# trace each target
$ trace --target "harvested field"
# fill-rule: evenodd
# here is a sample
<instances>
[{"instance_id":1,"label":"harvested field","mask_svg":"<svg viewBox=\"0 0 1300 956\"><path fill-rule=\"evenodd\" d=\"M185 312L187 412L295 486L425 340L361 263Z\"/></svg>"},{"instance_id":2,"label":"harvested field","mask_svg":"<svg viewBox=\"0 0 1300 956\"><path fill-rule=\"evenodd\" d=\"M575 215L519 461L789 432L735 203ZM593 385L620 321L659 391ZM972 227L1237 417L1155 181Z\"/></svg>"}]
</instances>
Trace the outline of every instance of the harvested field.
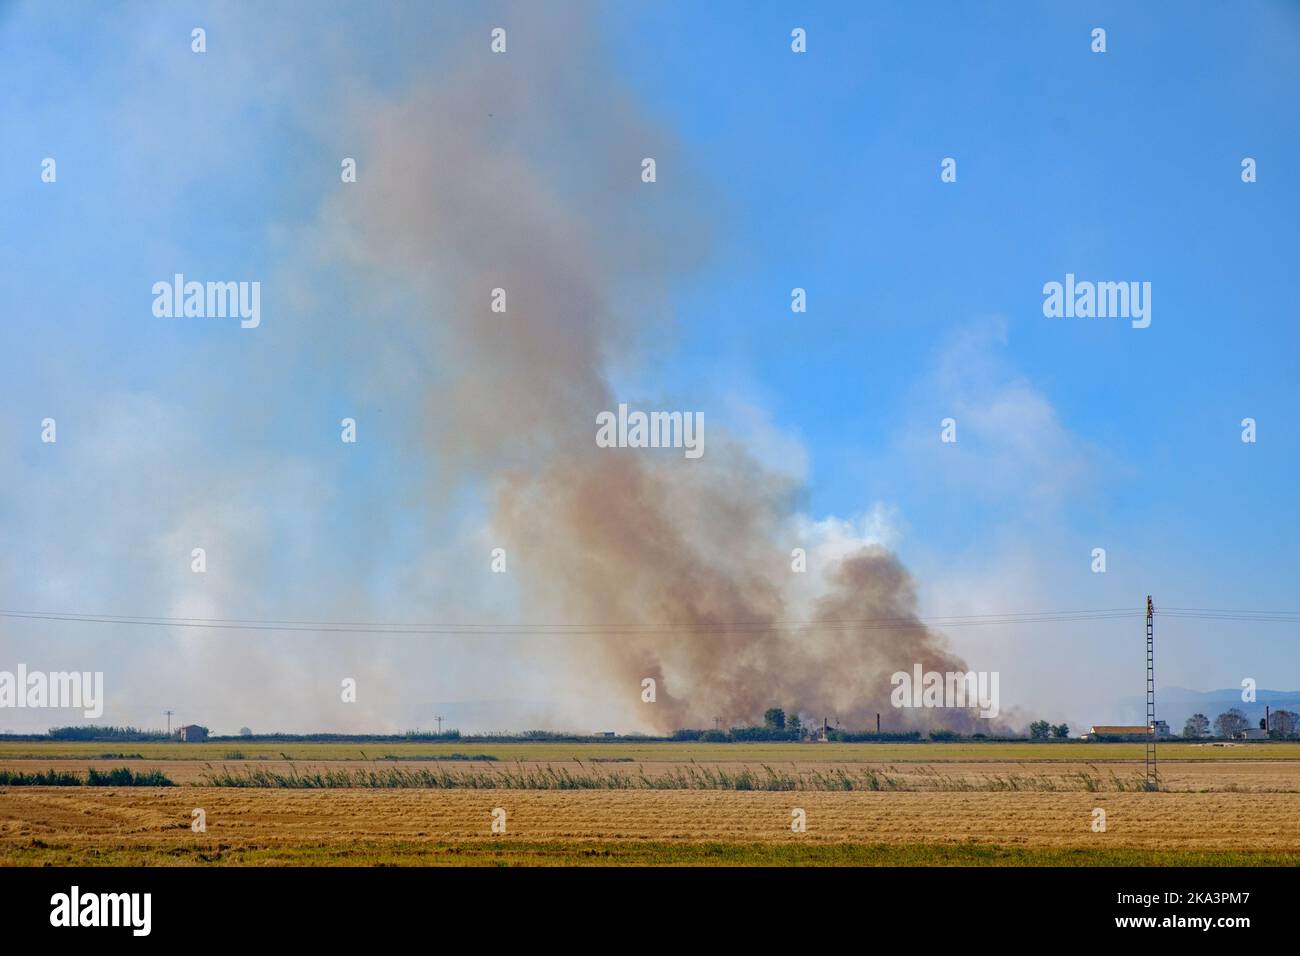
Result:
<instances>
[{"instance_id":1,"label":"harvested field","mask_svg":"<svg viewBox=\"0 0 1300 956\"><path fill-rule=\"evenodd\" d=\"M1137 792L1143 764L1128 745L1005 748L1000 745L856 745L795 747L769 762L723 747L641 746L634 761L593 760L590 750L563 757L570 745L540 745L529 760L430 760L428 744L402 753L402 759L187 759L174 751L125 760L59 751L0 756L0 772L81 774L127 766L137 774L161 770L177 787L0 787L0 864L214 863L219 864L602 864L716 863L753 864L1126 864L1300 863L1300 759L1284 759L1282 747L1182 748L1191 758L1161 759L1162 792ZM493 808L506 810L507 833L491 833ZM192 810L205 811L207 832L191 832ZM806 811L807 832L792 832L792 810ZM325 784L308 788L283 783L316 775ZM1106 811L1106 832L1093 832L1094 809ZM842 779L877 783L846 789ZM613 749L599 746L594 756L614 758ZM1019 759L1025 752L1046 754L1049 759ZM207 787L214 779L246 785ZM1069 762L1057 754L1091 757Z\"/></svg>"},{"instance_id":2,"label":"harvested field","mask_svg":"<svg viewBox=\"0 0 1300 956\"><path fill-rule=\"evenodd\" d=\"M1300 795L1235 794L809 793L804 794L671 791L273 791L197 788L105 791L17 788L0 792L0 862L93 862L102 855L127 854L152 862L239 862L273 855L282 860L325 853L342 862L366 862L377 853L421 845L590 844L595 847L637 843L775 844L786 848L820 843L903 847L934 844L982 846L1024 850L1133 851L1269 854L1300 861ZM507 812L507 834L491 834L492 810L498 806ZM206 812L207 833L190 831L191 812L198 806ZM807 813L807 832L791 832L791 812L797 806ZM1090 829L1096 806L1107 812L1107 832L1097 834Z\"/></svg>"}]
</instances>

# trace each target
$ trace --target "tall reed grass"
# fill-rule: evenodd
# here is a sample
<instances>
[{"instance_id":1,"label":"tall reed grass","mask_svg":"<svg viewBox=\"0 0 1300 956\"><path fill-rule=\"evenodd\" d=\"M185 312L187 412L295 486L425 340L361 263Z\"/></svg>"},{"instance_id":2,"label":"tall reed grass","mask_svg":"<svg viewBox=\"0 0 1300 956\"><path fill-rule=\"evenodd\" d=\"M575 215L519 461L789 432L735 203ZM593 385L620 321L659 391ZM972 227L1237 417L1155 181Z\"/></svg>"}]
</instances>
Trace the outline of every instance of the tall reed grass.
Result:
<instances>
[{"instance_id":1,"label":"tall reed grass","mask_svg":"<svg viewBox=\"0 0 1300 956\"><path fill-rule=\"evenodd\" d=\"M79 772L47 770L29 773L20 771L0 770L0 786L123 786L171 787L176 784L158 770L139 772L124 767L103 771L91 768L84 777Z\"/></svg>"},{"instance_id":2,"label":"tall reed grass","mask_svg":"<svg viewBox=\"0 0 1300 956\"><path fill-rule=\"evenodd\" d=\"M439 767L300 770L291 766L287 772L267 768L211 769L202 778L202 785L218 787L318 789L627 790L979 792L990 791L1125 791L1142 789L1142 779L1125 780L1113 773L1105 779L1094 768L1057 778L1014 774L966 778L946 776L931 769L911 769L906 777L893 769L837 768L787 771L764 765L757 769L692 764L649 773L640 767L634 772L583 767L576 771L563 766L518 764L508 767L455 769Z\"/></svg>"}]
</instances>

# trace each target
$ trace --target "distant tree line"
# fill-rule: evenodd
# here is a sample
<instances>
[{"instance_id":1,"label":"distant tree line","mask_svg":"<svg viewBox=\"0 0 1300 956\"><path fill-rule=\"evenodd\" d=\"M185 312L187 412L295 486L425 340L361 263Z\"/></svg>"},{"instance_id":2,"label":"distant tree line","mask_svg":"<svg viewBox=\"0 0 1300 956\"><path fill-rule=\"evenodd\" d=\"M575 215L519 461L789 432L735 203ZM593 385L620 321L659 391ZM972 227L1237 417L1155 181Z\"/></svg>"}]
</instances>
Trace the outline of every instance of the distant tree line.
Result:
<instances>
[{"instance_id":1,"label":"distant tree line","mask_svg":"<svg viewBox=\"0 0 1300 956\"><path fill-rule=\"evenodd\" d=\"M439 733L412 730L402 734L347 734L331 733L297 734L282 733L254 734L247 728L241 728L239 737L211 737L214 741L231 740L274 743L356 743L466 741L495 742L541 741L569 743L609 742L616 740L727 742L797 741L820 738L821 726L804 724L797 715L787 715L782 708L768 708L761 725L732 727L728 729L678 729L668 736L632 734L615 737L609 734L589 735L538 730L463 735L455 729ZM46 735L3 735L10 739L76 741L163 741L176 739L177 734L125 726L85 726L52 727ZM1212 721L1200 712L1188 718L1182 732L1183 739L1234 738L1250 727L1250 720L1239 708L1230 708ZM921 731L891 732L852 731L839 728L827 728L827 740L834 742L906 742L924 739ZM1272 711L1267 734L1272 739L1300 739L1300 715L1287 710ZM1069 726L1040 720L1030 723L1027 736L1033 741L1068 740ZM967 735L951 730L939 729L924 735L933 741L982 740L1021 740L1025 737L992 736L981 733Z\"/></svg>"},{"instance_id":2,"label":"distant tree line","mask_svg":"<svg viewBox=\"0 0 1300 956\"><path fill-rule=\"evenodd\" d=\"M1048 721L1041 720L1030 723L1029 728L1030 740L1069 739L1069 728L1067 724L1051 725Z\"/></svg>"},{"instance_id":3,"label":"distant tree line","mask_svg":"<svg viewBox=\"0 0 1300 956\"><path fill-rule=\"evenodd\" d=\"M670 739L677 741L723 742L789 741L815 740L821 737L821 727L814 724L804 724L797 715L787 715L783 708L774 707L765 711L763 724L755 726L738 726L727 729L703 729L685 728L674 731ZM924 739L921 731L880 732L847 730L842 728L827 728L826 737L829 742L910 742ZM935 730L928 733L928 738L935 741L990 739L984 733L967 736L951 730Z\"/></svg>"},{"instance_id":4,"label":"distant tree line","mask_svg":"<svg viewBox=\"0 0 1300 956\"><path fill-rule=\"evenodd\" d=\"M1214 737L1229 739L1235 738L1250 728L1249 718L1238 708L1231 708L1216 717L1212 724L1206 715L1197 712L1186 720L1182 733L1185 740L1211 737L1211 725ZM1267 730L1270 739L1294 739L1300 736L1300 715L1287 710L1272 711L1268 722L1261 718L1258 725L1260 730Z\"/></svg>"},{"instance_id":5,"label":"distant tree line","mask_svg":"<svg viewBox=\"0 0 1300 956\"><path fill-rule=\"evenodd\" d=\"M168 740L168 734L161 730L145 730L129 726L88 726L70 726L51 728L48 732L49 739L67 741L105 741L109 740L130 741Z\"/></svg>"},{"instance_id":6,"label":"distant tree line","mask_svg":"<svg viewBox=\"0 0 1300 956\"><path fill-rule=\"evenodd\" d=\"M333 733L301 734L275 733L255 735L246 728L241 728L239 739L245 742L393 742L409 740L423 741L460 740L460 731L452 730L440 734L409 731L404 734L382 735L353 735ZM177 740L179 729L169 734L163 730L146 730L129 726L106 726L86 725L51 728L43 738L36 735L22 735L31 739L47 739L65 741L130 741L139 742ZM235 737L212 737L211 740L231 740ZM540 734L545 732L530 732Z\"/></svg>"}]
</instances>

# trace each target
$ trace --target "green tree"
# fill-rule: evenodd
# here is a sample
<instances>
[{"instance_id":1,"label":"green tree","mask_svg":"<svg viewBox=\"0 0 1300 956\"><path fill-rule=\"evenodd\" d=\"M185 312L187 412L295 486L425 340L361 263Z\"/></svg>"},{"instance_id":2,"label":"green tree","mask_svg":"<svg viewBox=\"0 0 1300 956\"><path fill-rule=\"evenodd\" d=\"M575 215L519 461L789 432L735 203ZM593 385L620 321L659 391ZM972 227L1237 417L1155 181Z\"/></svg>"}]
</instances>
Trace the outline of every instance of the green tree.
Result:
<instances>
[{"instance_id":1,"label":"green tree","mask_svg":"<svg viewBox=\"0 0 1300 956\"><path fill-rule=\"evenodd\" d=\"M780 708L769 708L764 715L764 725L767 729L774 730L784 730L786 727L786 716L784 710Z\"/></svg>"},{"instance_id":2,"label":"green tree","mask_svg":"<svg viewBox=\"0 0 1300 956\"><path fill-rule=\"evenodd\" d=\"M1029 726L1029 730L1030 738L1034 740L1044 740L1048 739L1051 729L1051 725L1045 720L1033 721Z\"/></svg>"},{"instance_id":3,"label":"green tree","mask_svg":"<svg viewBox=\"0 0 1300 956\"><path fill-rule=\"evenodd\" d=\"M1063 739L1069 737L1069 728L1067 724L1063 723L1062 724L1053 726L1051 729L1052 736L1058 739Z\"/></svg>"},{"instance_id":4,"label":"green tree","mask_svg":"<svg viewBox=\"0 0 1300 956\"><path fill-rule=\"evenodd\" d=\"M1199 738L1208 736L1210 730L1210 723L1208 718L1204 714L1196 713L1187 719L1184 726L1182 734L1183 738Z\"/></svg>"},{"instance_id":5,"label":"green tree","mask_svg":"<svg viewBox=\"0 0 1300 956\"><path fill-rule=\"evenodd\" d=\"M796 739L801 739L803 735L803 726L799 716L796 714L790 716L787 720L786 725L786 729L790 731L795 735Z\"/></svg>"}]
</instances>

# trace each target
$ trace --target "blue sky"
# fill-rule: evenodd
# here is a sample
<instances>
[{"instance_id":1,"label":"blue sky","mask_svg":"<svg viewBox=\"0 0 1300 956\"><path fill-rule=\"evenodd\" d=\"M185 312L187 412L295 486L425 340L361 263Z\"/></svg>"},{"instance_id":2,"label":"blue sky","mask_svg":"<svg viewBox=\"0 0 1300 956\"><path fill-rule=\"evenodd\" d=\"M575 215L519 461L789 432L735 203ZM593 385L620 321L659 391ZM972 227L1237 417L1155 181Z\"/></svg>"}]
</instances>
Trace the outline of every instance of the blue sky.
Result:
<instances>
[{"instance_id":1,"label":"blue sky","mask_svg":"<svg viewBox=\"0 0 1300 956\"><path fill-rule=\"evenodd\" d=\"M403 4L323 15L312 7L0 5L0 292L7 307L0 334L0 602L5 608L223 617L422 620L520 615L515 585L478 575L491 535L484 489L497 462L464 466L455 447L420 440L429 395L458 374L436 317L458 305L439 293L441 263L394 265L349 254L358 234L338 181L339 156L358 155L364 182L384 148L361 138L372 120L454 82L497 24L510 30L509 82L540 91L537 117L509 102L482 138L520 160L603 243L637 248L612 284L632 347L610 336L604 373L616 395L695 408L797 483L795 509L811 523L835 518L894 547L916 578L923 615L1138 606L1149 591L1165 606L1296 609L1297 308L1295 299L1300 8L1289 3L1181 4L708 4L553 6L554 16L511 5ZM193 634L12 622L0 624L0 658L119 673L107 718L144 724L177 696L199 701L210 722L404 729L428 721L433 703L508 697L542 702L521 719L604 726L599 700L575 703L574 678L547 671L542 650L440 642L326 641L314 668L299 645L277 636L228 656ZM1140 632L1131 627L1070 624L1038 631L965 629L949 636L969 663L1004 671L1003 693L1027 712L1080 723L1115 721L1140 684ZM1294 626L1170 622L1161 683L1207 689L1255 677L1265 686L1300 687ZM264 327L154 319L149 288L172 274L262 281ZM1151 282L1152 323L1042 316L1042 285L1065 277ZM302 703L352 668L382 687L359 718ZM641 155L658 156L660 182L607 212L594 206L625 155L631 190ZM200 538L240 554L195 592L186 556ZM438 189L439 162L413 158L412 182ZM355 449L337 442L337 421L351 414L363 424ZM59 420L57 453L38 439L43 417ZM959 443L939 444L939 421L957 418ZM210 52L192 54L188 33L205 24ZM143 662L170 660L165 692ZM1090 573L1092 548L1107 548L1107 574ZM790 52L791 28L807 29L808 53ZM58 159L58 183L40 182L43 157ZM808 313L790 313L794 286L808 290ZM942 158L957 159L957 183L939 182ZM1258 161L1258 183L1240 181L1242 157ZM1258 420L1258 442L1240 441L1242 417ZM1092 28L1107 29L1107 52L1090 52Z\"/></svg>"},{"instance_id":2,"label":"blue sky","mask_svg":"<svg viewBox=\"0 0 1300 956\"><path fill-rule=\"evenodd\" d=\"M1049 402L1069 442L1095 450L1076 485L1064 488L1034 558L1081 607L1122 605L1149 589L1171 606L1293 607L1298 507L1293 492L1298 439L1287 423L1296 403L1295 230L1298 192L1284 174L1246 186L1239 179L1242 156L1281 172L1298 145L1293 92L1300 77L1300 9L1286 4L1190 5L1173 19L1161 5L1101 4L1075 9L1037 4L884 4L856 10L822 4L793 17L784 6L766 5L756 18L686 12L668 33L696 40L619 46L642 94L678 123L724 183L717 204L731 214L727 276L705 275L683 345L759 384L774 421L797 432L811 450L809 497L812 511L849 512L866 496L896 505L911 529L901 550L938 561L981 553L1004 535L1037 534L1014 478L995 501L976 501L898 463L896 449L917 418L925 425L946 415L943 390L917 386L954 336L991 317L1004 324L1006 342L993 349L1007 379L1025 381ZM1156 317L1145 331L1104 320L1044 319L1042 283L1065 275L1150 278ZM1226 683L1242 656L1296 678L1293 632L1223 630L1196 647L1204 664L1184 676ZM780 305L792 284L809 287L810 315L795 321ZM795 20L809 30L809 55L789 57L782 29ZM1103 586L1080 560L1094 545L1106 545L1111 568ZM1239 421L1249 415L1261 424L1258 444L1241 444ZM1092 54L1087 39L1095 25L1108 29L1108 52ZM958 158L958 183L939 183L938 160ZM1035 606L1048 595L1029 591L1007 601Z\"/></svg>"}]
</instances>

